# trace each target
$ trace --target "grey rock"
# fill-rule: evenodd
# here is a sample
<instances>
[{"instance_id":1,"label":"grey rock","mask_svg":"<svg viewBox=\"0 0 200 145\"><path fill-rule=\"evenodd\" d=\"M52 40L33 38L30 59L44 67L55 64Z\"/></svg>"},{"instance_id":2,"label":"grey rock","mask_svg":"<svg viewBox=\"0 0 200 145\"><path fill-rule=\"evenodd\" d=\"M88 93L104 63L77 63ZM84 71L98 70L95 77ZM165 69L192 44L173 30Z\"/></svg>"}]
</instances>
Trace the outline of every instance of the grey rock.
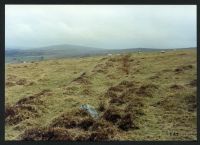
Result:
<instances>
[{"instance_id":1,"label":"grey rock","mask_svg":"<svg viewBox=\"0 0 200 145\"><path fill-rule=\"evenodd\" d=\"M98 118L98 113L95 109L95 108L87 104L84 104L80 106L80 110L81 109L85 111L92 117L96 119Z\"/></svg>"}]
</instances>

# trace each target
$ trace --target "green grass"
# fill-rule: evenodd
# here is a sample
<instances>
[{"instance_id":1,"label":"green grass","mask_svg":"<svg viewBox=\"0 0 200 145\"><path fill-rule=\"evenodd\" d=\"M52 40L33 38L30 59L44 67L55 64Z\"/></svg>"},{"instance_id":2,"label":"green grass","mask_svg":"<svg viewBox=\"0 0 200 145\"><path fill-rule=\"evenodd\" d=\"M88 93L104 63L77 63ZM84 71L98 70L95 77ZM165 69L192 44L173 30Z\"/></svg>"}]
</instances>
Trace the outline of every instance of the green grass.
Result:
<instances>
[{"instance_id":1,"label":"green grass","mask_svg":"<svg viewBox=\"0 0 200 145\"><path fill-rule=\"evenodd\" d=\"M105 95L109 88L117 85L121 82L125 80L134 82L136 89L131 96L142 99L144 106L140 108L145 114L139 115L135 121L139 128L126 131L120 130L113 139L120 140L134 140L138 141L147 140L197 140L197 114L195 106L196 102L194 95L196 98L196 85L189 85L190 82L197 80L197 74L196 49L171 51L164 53L155 52L149 53L132 53L127 55L99 56L75 59L68 59L46 60L40 62L21 64L6 64L6 78L5 101L6 105L14 106L20 100L36 94L46 89L50 89L50 93L37 97L31 105L35 107L39 113L38 117L28 115L29 119L25 119L15 124L11 124L6 119L5 134L5 140L20 140L20 136L28 129L49 126L53 120L64 113L71 112L78 109L81 104L89 104L93 106L97 109L101 101L105 102L109 107L109 97ZM129 103L133 103L131 99L124 104L116 107L123 109ZM73 81L84 72L87 74L78 81ZM20 85L16 83L21 79L25 79L27 81ZM152 84L158 86L152 89ZM144 92L144 86L148 86L146 90ZM180 71L176 71L177 68L181 68ZM42 104L37 103L38 99ZM20 114L20 109L18 113ZM113 125L117 128L115 124Z\"/></svg>"}]
</instances>

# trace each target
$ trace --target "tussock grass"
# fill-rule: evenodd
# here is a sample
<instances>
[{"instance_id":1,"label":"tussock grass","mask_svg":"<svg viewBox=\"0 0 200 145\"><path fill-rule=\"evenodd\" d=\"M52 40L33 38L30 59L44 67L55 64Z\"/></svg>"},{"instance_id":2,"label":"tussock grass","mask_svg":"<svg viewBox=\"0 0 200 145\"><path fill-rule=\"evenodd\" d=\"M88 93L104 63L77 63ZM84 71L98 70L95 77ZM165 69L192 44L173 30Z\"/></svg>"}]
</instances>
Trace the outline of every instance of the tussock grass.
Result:
<instances>
[{"instance_id":1,"label":"tussock grass","mask_svg":"<svg viewBox=\"0 0 200 145\"><path fill-rule=\"evenodd\" d=\"M97 56L93 57L50 60L23 64L6 64L6 76L5 101L6 105L5 112L5 119L6 123L5 130L5 140L55 140L78 141L95 141L118 140L132 140L136 141L151 140L197 140L197 118L196 114L197 108L196 96L197 86L197 74L196 49L183 50L170 51L163 54L156 52L143 53L141 54L135 53L107 56ZM99 114L99 119L92 119L86 112L80 109L81 104L89 104L95 108ZM172 135L176 132L176 136Z\"/></svg>"}]
</instances>

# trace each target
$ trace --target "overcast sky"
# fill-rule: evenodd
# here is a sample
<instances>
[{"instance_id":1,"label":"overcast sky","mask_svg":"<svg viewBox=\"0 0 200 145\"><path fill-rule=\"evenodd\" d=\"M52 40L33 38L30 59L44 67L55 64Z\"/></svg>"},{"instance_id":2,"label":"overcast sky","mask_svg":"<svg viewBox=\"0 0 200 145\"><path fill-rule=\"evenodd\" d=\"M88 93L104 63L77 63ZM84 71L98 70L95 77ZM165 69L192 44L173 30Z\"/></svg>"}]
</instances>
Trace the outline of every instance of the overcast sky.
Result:
<instances>
[{"instance_id":1,"label":"overcast sky","mask_svg":"<svg viewBox=\"0 0 200 145\"><path fill-rule=\"evenodd\" d=\"M5 14L5 40L6 48L11 47L39 47L60 44L69 44L89 46L101 48L109 48L113 49L118 48L136 48L140 47L149 48L162 48L187 47L196 46L196 6L188 5L153 5L155 6L147 5L89 5L6 5Z\"/></svg>"}]
</instances>

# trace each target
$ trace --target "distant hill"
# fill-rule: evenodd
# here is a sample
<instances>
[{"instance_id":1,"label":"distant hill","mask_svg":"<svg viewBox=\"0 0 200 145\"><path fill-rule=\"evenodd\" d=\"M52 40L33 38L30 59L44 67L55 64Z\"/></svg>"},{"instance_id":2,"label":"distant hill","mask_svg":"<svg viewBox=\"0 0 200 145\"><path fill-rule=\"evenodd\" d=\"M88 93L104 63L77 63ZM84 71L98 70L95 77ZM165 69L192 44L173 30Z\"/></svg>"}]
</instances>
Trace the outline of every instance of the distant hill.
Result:
<instances>
[{"instance_id":1,"label":"distant hill","mask_svg":"<svg viewBox=\"0 0 200 145\"><path fill-rule=\"evenodd\" d=\"M91 54L98 52L102 49L101 48L97 48L81 46L77 45L52 45L54 46L49 46L37 48L26 49L8 49L5 51L6 56L18 57L19 56L53 56L71 56L82 55L90 53Z\"/></svg>"},{"instance_id":2,"label":"distant hill","mask_svg":"<svg viewBox=\"0 0 200 145\"><path fill-rule=\"evenodd\" d=\"M143 48L137 48L117 49L107 49L90 47L86 46L76 45L62 44L64 45L53 45L44 47L36 48L24 49L20 49L10 48L5 50L5 59L6 63L14 63L26 61L35 61L47 59L65 58L70 57L82 57L96 55L100 55L110 53L114 53L112 54L119 53L124 53L141 51L144 52L159 51L164 50L168 51L165 49Z\"/></svg>"},{"instance_id":3,"label":"distant hill","mask_svg":"<svg viewBox=\"0 0 200 145\"><path fill-rule=\"evenodd\" d=\"M87 46L71 45L66 44L64 45L55 45L37 48L23 49L6 49L5 52L6 62L8 63L26 61L31 61L40 60L41 58L46 59L56 58L71 57L84 56L91 55L95 55L103 52L104 50L101 48L85 47Z\"/></svg>"}]
</instances>

